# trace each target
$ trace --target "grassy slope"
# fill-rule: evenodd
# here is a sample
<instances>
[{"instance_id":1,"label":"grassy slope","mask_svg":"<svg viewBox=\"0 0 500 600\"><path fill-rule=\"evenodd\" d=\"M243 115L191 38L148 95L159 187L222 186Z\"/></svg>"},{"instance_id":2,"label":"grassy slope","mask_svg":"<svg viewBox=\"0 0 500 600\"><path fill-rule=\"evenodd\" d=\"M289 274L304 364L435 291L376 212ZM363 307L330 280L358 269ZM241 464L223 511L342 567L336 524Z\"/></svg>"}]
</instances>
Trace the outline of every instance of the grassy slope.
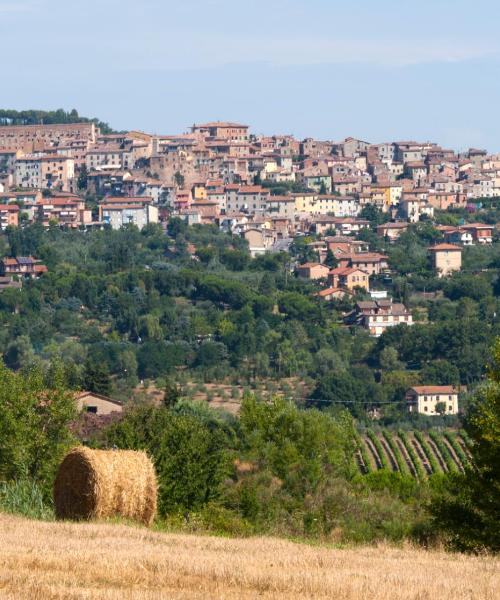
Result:
<instances>
[{"instance_id":1,"label":"grassy slope","mask_svg":"<svg viewBox=\"0 0 500 600\"><path fill-rule=\"evenodd\" d=\"M492 600L500 586L500 560L490 557L470 557L407 548L401 549L384 546L352 549L327 549L268 538L230 539L156 533L145 529L109 524L75 524L28 521L17 517L0 515L0 597L9 599L28 598L32 600L73 599L219 599L281 598L289 600L340 598L347 600L439 599L444 600Z\"/></svg>"}]
</instances>

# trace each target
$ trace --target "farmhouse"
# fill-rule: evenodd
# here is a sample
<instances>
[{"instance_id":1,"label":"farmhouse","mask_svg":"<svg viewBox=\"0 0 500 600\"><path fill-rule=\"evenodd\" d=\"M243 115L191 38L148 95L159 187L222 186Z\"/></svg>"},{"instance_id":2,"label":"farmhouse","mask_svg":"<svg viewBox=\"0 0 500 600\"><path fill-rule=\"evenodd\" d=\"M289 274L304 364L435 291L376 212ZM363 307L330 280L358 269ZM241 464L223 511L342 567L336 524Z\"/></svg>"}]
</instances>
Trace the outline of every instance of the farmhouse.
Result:
<instances>
[{"instance_id":1,"label":"farmhouse","mask_svg":"<svg viewBox=\"0 0 500 600\"><path fill-rule=\"evenodd\" d=\"M87 391L82 391L75 394L75 399L77 406L78 412L87 412L99 415L107 415L116 412L122 413L123 407L122 403L103 395Z\"/></svg>"},{"instance_id":2,"label":"farmhouse","mask_svg":"<svg viewBox=\"0 0 500 600\"><path fill-rule=\"evenodd\" d=\"M409 389L406 394L406 398L409 412L433 416L441 414L452 415L458 413L458 389L453 386L417 386Z\"/></svg>"}]
</instances>

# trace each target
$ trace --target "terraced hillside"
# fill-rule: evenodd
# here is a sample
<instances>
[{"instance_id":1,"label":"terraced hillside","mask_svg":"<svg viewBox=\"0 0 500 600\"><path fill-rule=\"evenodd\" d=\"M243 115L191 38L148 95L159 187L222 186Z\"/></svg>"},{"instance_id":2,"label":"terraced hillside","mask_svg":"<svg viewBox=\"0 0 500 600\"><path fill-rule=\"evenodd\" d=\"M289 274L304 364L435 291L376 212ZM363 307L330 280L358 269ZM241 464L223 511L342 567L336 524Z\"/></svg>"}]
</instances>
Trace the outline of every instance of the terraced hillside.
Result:
<instances>
[{"instance_id":1,"label":"terraced hillside","mask_svg":"<svg viewBox=\"0 0 500 600\"><path fill-rule=\"evenodd\" d=\"M400 431L396 432L387 430L376 431L369 428L363 435L359 435L357 439L358 447L357 461L361 472L367 473L384 468L421 479L434 473L445 472L462 472L469 462L470 458L468 438L464 432L451 430L440 431L432 430L428 432L414 431Z\"/></svg>"}]
</instances>

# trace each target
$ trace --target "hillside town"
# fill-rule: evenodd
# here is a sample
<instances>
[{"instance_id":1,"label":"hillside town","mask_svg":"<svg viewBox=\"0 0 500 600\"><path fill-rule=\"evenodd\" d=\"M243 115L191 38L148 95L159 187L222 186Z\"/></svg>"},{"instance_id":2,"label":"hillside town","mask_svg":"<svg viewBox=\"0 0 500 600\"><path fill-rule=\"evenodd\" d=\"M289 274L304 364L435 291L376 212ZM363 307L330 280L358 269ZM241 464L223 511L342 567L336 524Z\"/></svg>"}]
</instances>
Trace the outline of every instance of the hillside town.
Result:
<instances>
[{"instance_id":1,"label":"hillside town","mask_svg":"<svg viewBox=\"0 0 500 600\"><path fill-rule=\"evenodd\" d=\"M475 148L459 154L434 142L400 141L373 143L349 137L339 142L295 138L289 135L257 136L244 124L219 121L192 125L186 133L175 135L157 135L136 131L103 134L94 122L38 125L8 125L0 126L0 225L2 229L38 223L46 227L119 229L125 225L145 226L158 223L165 227L171 218L179 218L189 225L211 225L246 240L252 258L267 253L288 251L295 239L312 234L315 240L309 244L315 260L295 261L292 266L299 277L323 284L317 295L324 300L341 299L360 290L372 295L368 301L359 302L345 322L365 327L373 336L379 336L389 327L402 323L412 326L412 315L403 304L394 303L381 291L371 291L372 277L393 274L386 255L374 250L362 235L371 225L365 214L374 209L382 217L375 234L388 245L394 243L412 224L433 222L442 237L439 243L428 244L428 258L438 278L460 271L464 246L492 244L496 224L466 221L454 225L438 224L434 214L461 209L472 215L482 207L482 199L500 197L500 157ZM19 286L17 275L37 277L47 270L32 257L11 257L0 263L1 286Z\"/></svg>"}]
</instances>

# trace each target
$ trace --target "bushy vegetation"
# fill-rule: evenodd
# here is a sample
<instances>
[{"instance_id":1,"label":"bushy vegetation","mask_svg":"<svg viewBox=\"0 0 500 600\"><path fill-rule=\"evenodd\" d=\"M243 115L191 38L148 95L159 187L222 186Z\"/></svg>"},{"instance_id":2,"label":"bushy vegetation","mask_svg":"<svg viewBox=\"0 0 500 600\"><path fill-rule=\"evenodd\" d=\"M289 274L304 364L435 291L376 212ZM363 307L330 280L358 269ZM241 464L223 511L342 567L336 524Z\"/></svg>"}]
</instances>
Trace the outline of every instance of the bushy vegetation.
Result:
<instances>
[{"instance_id":1,"label":"bushy vegetation","mask_svg":"<svg viewBox=\"0 0 500 600\"><path fill-rule=\"evenodd\" d=\"M500 342L496 343L494 354L494 363L490 370L488 382L483 385L476 395L466 426L473 460L464 473L452 473L446 481L445 492L436 497L431 506L435 524L447 537L449 545L455 549L477 552L487 550L499 552L500 548Z\"/></svg>"},{"instance_id":2,"label":"bushy vegetation","mask_svg":"<svg viewBox=\"0 0 500 600\"><path fill-rule=\"evenodd\" d=\"M3 290L0 294L0 350L8 367L15 370L35 364L47 365L62 356L69 386L103 393L133 398L138 382L160 382L171 376L183 385L216 382L246 387L287 377L305 382L300 401L332 413L342 404L360 420L365 420L367 409L381 407L384 425L408 420L403 397L408 386L420 384L465 384L473 388L483 377L489 347L499 332L495 274L485 271L470 281L467 274L455 276L446 281L436 279L430 270L425 271L425 283L413 275L382 283L396 299L404 299L423 317L414 327L393 327L376 341L360 328L350 330L341 325L343 312L352 308L352 301L325 303L314 296L318 284L299 280L290 273L290 260L305 258L311 247L301 242L294 245L295 257L282 253L251 258L245 241L208 226L187 227L182 221L172 219L166 235L160 226L149 226L140 232L132 227L117 231L71 231L35 226L10 230L0 235L0 256L33 255L45 262L50 271L39 280L25 282L22 290ZM388 249L395 268L399 270L398 248L405 253L407 238ZM423 299L417 294L424 287L442 292L435 300ZM419 230L411 234L423 248L429 235ZM414 416L416 426L425 421ZM452 424L447 416L443 424Z\"/></svg>"},{"instance_id":3,"label":"bushy vegetation","mask_svg":"<svg viewBox=\"0 0 500 600\"><path fill-rule=\"evenodd\" d=\"M0 255L35 255L46 263L50 271L40 279L25 282L22 290L4 289L0 294L0 349L6 365L0 368L0 456L1 506L35 516L49 515L52 480L58 463L81 429L75 414L71 391L83 388L128 399L122 420L85 432L85 441L99 447L144 448L153 457L159 476L161 520L179 527L237 534L267 533L327 540L368 541L411 537L428 542L437 528L456 547L465 549L494 548L492 508L498 489L498 471L491 466L498 457L498 431L493 421L499 376L481 388L491 343L499 333L496 273L487 270L471 280L469 272L439 281L419 257L436 232L422 225L388 250L392 264L408 274L404 279L386 283L395 299L406 298L420 319L414 327L394 327L376 340L361 330L342 327L341 316L353 303L322 303L315 295L318 285L296 279L290 271L290 254L274 254L251 259L245 242L211 227L187 227L179 220L170 221L166 235L160 226L116 231L72 231L32 226L0 234ZM406 412L404 392L417 383L481 385L479 394L468 399L472 411L463 440L471 451L477 482L471 472L444 474L424 432L432 426L460 426L459 417L416 417ZM239 418L186 399L186 389L214 394L213 381L238 395L245 389ZM367 432L383 469L372 469L366 443L354 430L366 431L369 411L382 414L378 426L371 420ZM383 430L390 426L397 433L415 469L416 477L410 476L393 434ZM417 439L434 473L428 477L410 440ZM148 389L164 391L165 405L151 404ZM291 251L297 260L311 251L307 244L297 243ZM285 387L285 381L301 382L300 395ZM361 474L355 459L358 450L369 473ZM457 524L462 517L472 523L470 536ZM440 433L434 442L445 464L446 459ZM489 248L485 263L494 264L496 250ZM434 300L419 294L424 289L437 292ZM395 472L386 448L395 456Z\"/></svg>"}]
</instances>

